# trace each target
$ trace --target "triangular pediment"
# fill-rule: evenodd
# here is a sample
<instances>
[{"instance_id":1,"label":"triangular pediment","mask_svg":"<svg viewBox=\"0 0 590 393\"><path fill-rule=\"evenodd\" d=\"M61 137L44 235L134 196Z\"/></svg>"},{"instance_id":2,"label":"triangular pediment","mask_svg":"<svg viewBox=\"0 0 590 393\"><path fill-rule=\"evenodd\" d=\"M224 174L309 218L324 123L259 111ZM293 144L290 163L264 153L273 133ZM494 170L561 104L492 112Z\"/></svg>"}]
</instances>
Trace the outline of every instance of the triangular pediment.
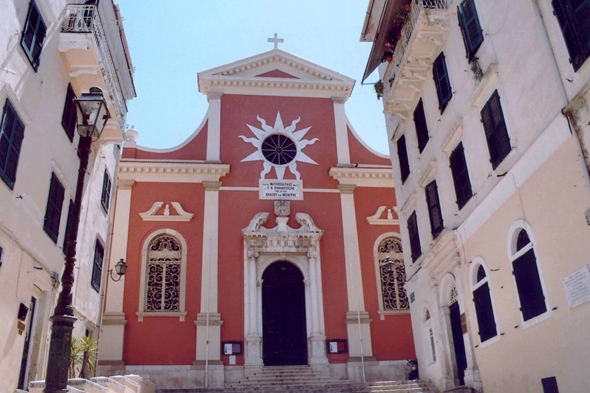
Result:
<instances>
[{"instance_id":1,"label":"triangular pediment","mask_svg":"<svg viewBox=\"0 0 590 393\"><path fill-rule=\"evenodd\" d=\"M329 97L334 96L349 97L355 83L353 79L278 49L274 50L199 73L199 89L201 93L206 94L212 92L228 94L269 94L292 95L288 92L298 91L296 95L323 96Z\"/></svg>"},{"instance_id":2,"label":"triangular pediment","mask_svg":"<svg viewBox=\"0 0 590 393\"><path fill-rule=\"evenodd\" d=\"M278 69L277 69L272 70L258 75L255 75L255 77L264 77L275 78L296 79L300 79L300 78L293 75L287 73Z\"/></svg>"}]
</instances>

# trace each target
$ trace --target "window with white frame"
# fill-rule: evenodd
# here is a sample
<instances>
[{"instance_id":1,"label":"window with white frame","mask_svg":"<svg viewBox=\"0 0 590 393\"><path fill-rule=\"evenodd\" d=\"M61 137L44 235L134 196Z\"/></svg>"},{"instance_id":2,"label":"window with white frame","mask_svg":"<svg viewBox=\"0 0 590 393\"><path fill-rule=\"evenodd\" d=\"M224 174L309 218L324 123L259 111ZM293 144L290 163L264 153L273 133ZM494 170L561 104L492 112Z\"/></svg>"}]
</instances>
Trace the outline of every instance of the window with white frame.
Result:
<instances>
[{"instance_id":1,"label":"window with white frame","mask_svg":"<svg viewBox=\"0 0 590 393\"><path fill-rule=\"evenodd\" d=\"M155 237L149 244L147 256L147 273L145 312L164 311L180 311L180 283L182 259L182 250L180 242L175 237L166 234Z\"/></svg>"},{"instance_id":2,"label":"window with white frame","mask_svg":"<svg viewBox=\"0 0 590 393\"><path fill-rule=\"evenodd\" d=\"M525 225L523 220L519 220L511 229L509 239L509 254L513 270L513 274L518 295L523 322L531 321L535 318L548 312L549 308L547 303L542 281L542 277L535 252L535 248L532 240L532 232L528 225Z\"/></svg>"},{"instance_id":3,"label":"window with white frame","mask_svg":"<svg viewBox=\"0 0 590 393\"><path fill-rule=\"evenodd\" d=\"M471 278L473 298L478 324L480 340L483 343L492 338L497 336L497 329L492 302L491 291L489 283L489 275L487 270L483 263L479 261L474 261Z\"/></svg>"},{"instance_id":4,"label":"window with white frame","mask_svg":"<svg viewBox=\"0 0 590 393\"><path fill-rule=\"evenodd\" d=\"M396 237L386 237L380 241L377 250L377 260L379 272L381 299L381 310L386 312L389 311L402 311L409 310L409 303L406 291L404 286L406 278L403 254L402 244L400 239Z\"/></svg>"}]
</instances>

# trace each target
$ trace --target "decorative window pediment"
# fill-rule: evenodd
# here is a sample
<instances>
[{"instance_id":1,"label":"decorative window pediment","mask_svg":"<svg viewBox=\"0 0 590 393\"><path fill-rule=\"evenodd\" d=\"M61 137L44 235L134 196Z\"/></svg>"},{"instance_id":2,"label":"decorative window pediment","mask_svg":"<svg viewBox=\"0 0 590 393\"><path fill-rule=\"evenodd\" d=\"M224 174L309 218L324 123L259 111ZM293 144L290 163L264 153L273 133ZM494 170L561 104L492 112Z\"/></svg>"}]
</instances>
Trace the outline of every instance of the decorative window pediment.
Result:
<instances>
[{"instance_id":1,"label":"decorative window pediment","mask_svg":"<svg viewBox=\"0 0 590 393\"><path fill-rule=\"evenodd\" d=\"M380 206L377 210L375 214L366 218L367 222L371 225L399 225L399 220L393 216L394 211L397 216L397 207L388 208L387 206Z\"/></svg>"},{"instance_id":2,"label":"decorative window pediment","mask_svg":"<svg viewBox=\"0 0 590 393\"><path fill-rule=\"evenodd\" d=\"M160 201L154 203L151 208L147 212L139 213L143 220L144 221L176 221L187 222L191 220L194 214L186 212L178 202L171 202L172 206L177 213L176 215L171 214L169 205L166 203L163 214L157 214L164 204L164 202Z\"/></svg>"}]
</instances>

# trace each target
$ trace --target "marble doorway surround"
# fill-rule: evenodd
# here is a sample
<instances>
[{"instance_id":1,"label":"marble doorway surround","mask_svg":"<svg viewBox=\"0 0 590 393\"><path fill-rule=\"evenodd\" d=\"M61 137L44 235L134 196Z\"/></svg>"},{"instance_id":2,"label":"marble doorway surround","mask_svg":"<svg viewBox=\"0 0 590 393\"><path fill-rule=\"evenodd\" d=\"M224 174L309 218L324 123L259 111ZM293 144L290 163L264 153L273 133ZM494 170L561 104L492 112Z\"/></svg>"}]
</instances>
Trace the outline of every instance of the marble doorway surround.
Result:
<instances>
[{"instance_id":1,"label":"marble doorway surround","mask_svg":"<svg viewBox=\"0 0 590 393\"><path fill-rule=\"evenodd\" d=\"M320 248L319 241L324 231L316 227L311 217L304 213L296 213L295 220L302 226L293 229L287 225L289 217L277 217L277 226L270 228L263 227L270 213L262 212L255 215L248 226L242 230L244 241L245 315L244 324L246 341L245 350L245 369L257 369L263 367L262 350L262 276L266 268L275 262L284 260L295 264L303 274L305 287L305 302L309 364L313 368L327 368L328 364L325 346L325 332L321 272Z\"/></svg>"}]
</instances>

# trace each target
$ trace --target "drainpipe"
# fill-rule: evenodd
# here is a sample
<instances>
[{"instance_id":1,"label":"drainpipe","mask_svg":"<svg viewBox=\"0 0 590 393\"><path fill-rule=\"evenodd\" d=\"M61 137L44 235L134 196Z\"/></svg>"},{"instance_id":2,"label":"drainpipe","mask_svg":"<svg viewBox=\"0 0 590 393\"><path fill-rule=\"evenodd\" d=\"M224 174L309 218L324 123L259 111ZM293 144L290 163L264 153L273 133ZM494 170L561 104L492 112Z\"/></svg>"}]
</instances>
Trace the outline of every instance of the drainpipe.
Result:
<instances>
[{"instance_id":1,"label":"drainpipe","mask_svg":"<svg viewBox=\"0 0 590 393\"><path fill-rule=\"evenodd\" d=\"M547 26L539 5L539 0L533 0L534 8L537 15L541 22L543 28L541 29L544 41L551 54L551 66L555 69L560 81L559 85L562 96L566 105L561 112L567 119L569 128L574 140L582 168L586 186L590 195L590 173L589 175L590 161L588 151L583 142L581 127L574 123L573 128L570 119L574 121L574 109L569 107L571 103L568 98L563 80L565 80L558 66L555 53L550 43L547 31ZM575 97L572 102L577 99Z\"/></svg>"},{"instance_id":2,"label":"drainpipe","mask_svg":"<svg viewBox=\"0 0 590 393\"><path fill-rule=\"evenodd\" d=\"M209 342L209 326L210 306L209 308L210 300L210 260L208 261L207 278L208 282L207 287L207 301L206 324L206 348L205 371L205 388L208 388L208 368ZM211 237L208 241L209 253L211 250Z\"/></svg>"},{"instance_id":3,"label":"drainpipe","mask_svg":"<svg viewBox=\"0 0 590 393\"><path fill-rule=\"evenodd\" d=\"M108 263L107 267L110 267L111 247L112 243L113 227L115 215L118 177L118 173L121 156L121 149L119 146L119 155L116 160L115 167L113 174L112 196L111 213L110 213L106 243L107 249L105 253ZM106 297L106 291L108 283L109 269L103 269L103 274L104 276L102 280L100 295L100 304L99 317L97 323L97 328L96 339L99 343L99 347L96 358L98 362L98 357L100 349L100 338L102 330L102 323L104 312Z\"/></svg>"}]
</instances>

